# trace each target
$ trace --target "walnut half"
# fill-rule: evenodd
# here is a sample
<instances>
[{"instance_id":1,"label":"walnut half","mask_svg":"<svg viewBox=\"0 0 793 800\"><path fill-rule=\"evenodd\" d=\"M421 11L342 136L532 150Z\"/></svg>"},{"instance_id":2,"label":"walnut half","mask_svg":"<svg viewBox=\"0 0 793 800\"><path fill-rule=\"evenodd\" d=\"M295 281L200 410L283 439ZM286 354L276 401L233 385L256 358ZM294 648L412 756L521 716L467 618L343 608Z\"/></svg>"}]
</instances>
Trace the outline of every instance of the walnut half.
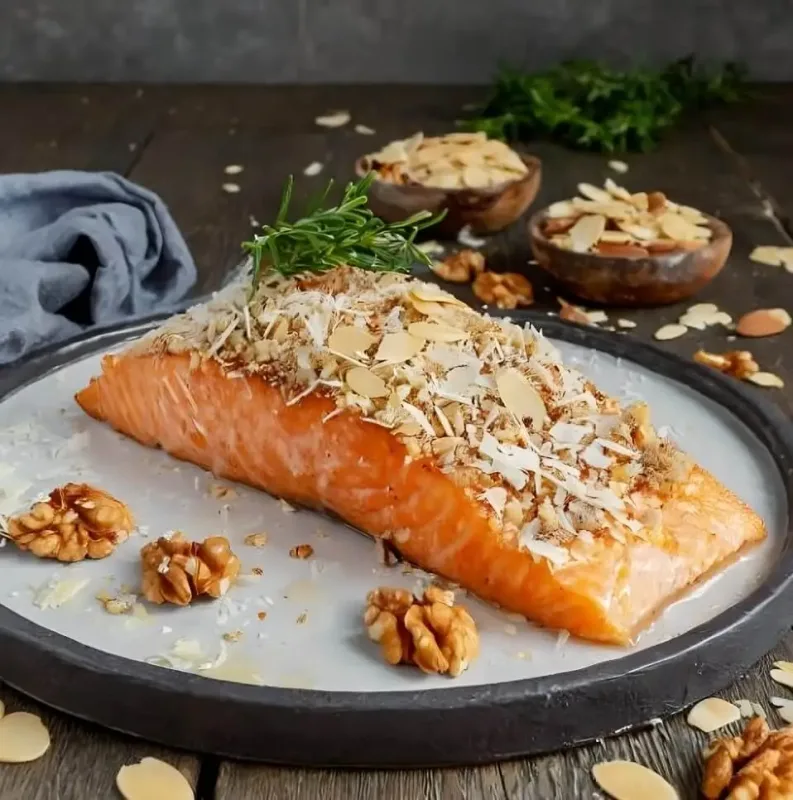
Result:
<instances>
[{"instance_id":1,"label":"walnut half","mask_svg":"<svg viewBox=\"0 0 793 800\"><path fill-rule=\"evenodd\" d=\"M479 654L479 637L474 620L463 607L454 605L454 594L434 585L428 588L420 599L407 590L381 587L369 593L364 619L369 638L381 645L385 660L391 664L414 664L427 673L449 674L452 678L459 676Z\"/></svg>"},{"instance_id":2,"label":"walnut half","mask_svg":"<svg viewBox=\"0 0 793 800\"><path fill-rule=\"evenodd\" d=\"M485 304L494 304L501 309L511 309L528 306L534 302L533 287L526 277L517 273L504 273L484 272L476 276L473 285L473 291L476 297Z\"/></svg>"},{"instance_id":3,"label":"walnut half","mask_svg":"<svg viewBox=\"0 0 793 800\"><path fill-rule=\"evenodd\" d=\"M28 551L41 558L52 558L64 562L78 562L86 558L99 559L109 556L118 544L126 540L135 525L130 511L125 504L103 491L86 484L69 483L52 491L47 501L35 503L28 513L11 518L8 523L8 533L20 549Z\"/></svg>"},{"instance_id":4,"label":"walnut half","mask_svg":"<svg viewBox=\"0 0 793 800\"><path fill-rule=\"evenodd\" d=\"M704 796L710 800L793 800L793 726L771 732L764 718L756 717L748 722L741 736L717 739L709 746L701 789Z\"/></svg>"},{"instance_id":5,"label":"walnut half","mask_svg":"<svg viewBox=\"0 0 793 800\"><path fill-rule=\"evenodd\" d=\"M142 591L147 600L157 604L170 603L181 606L189 605L194 598L205 595L215 598L223 597L240 572L240 560L231 550L228 540L224 537L210 537L200 543L190 541L178 532L170 538L161 537L157 542L148 543L141 551L142 571Z\"/></svg>"}]
</instances>

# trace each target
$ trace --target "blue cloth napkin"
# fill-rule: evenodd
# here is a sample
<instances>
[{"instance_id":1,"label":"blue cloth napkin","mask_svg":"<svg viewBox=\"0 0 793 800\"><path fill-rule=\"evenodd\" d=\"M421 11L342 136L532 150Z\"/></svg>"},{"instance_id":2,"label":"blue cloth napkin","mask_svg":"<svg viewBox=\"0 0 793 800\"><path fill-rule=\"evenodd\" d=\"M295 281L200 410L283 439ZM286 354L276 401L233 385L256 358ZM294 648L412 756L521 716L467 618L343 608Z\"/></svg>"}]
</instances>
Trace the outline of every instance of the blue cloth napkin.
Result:
<instances>
[{"instance_id":1,"label":"blue cloth napkin","mask_svg":"<svg viewBox=\"0 0 793 800\"><path fill-rule=\"evenodd\" d=\"M185 242L165 204L157 195L111 172L95 173L64 170L35 174L0 175L0 364L7 364L40 347L75 335L92 326L100 326L174 306L186 295L196 281L196 268Z\"/></svg>"}]
</instances>

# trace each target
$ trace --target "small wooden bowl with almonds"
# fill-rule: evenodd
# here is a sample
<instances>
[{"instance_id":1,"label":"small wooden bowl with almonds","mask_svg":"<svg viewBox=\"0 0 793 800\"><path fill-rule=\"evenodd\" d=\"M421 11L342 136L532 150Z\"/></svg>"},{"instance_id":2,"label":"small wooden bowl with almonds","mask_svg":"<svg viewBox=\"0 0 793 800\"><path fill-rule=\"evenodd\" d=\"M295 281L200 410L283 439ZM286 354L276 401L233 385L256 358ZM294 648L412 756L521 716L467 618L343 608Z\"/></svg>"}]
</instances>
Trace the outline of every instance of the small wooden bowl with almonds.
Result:
<instances>
[{"instance_id":1,"label":"small wooden bowl with almonds","mask_svg":"<svg viewBox=\"0 0 793 800\"><path fill-rule=\"evenodd\" d=\"M532 216L528 223L531 247L537 262L571 293L582 299L604 305L651 306L677 302L698 292L722 270L731 248L733 235L726 224L691 207L674 203L659 192L632 194L608 178L603 189L583 183L577 187L582 196L556 203Z\"/></svg>"},{"instance_id":2,"label":"small wooden bowl with almonds","mask_svg":"<svg viewBox=\"0 0 793 800\"><path fill-rule=\"evenodd\" d=\"M399 222L424 209L435 214L446 209L446 215L438 225L431 228L433 235L454 236L466 226L474 234L490 234L504 229L521 217L536 197L541 181L541 161L532 155L518 153L499 140L489 140L484 133L453 133L435 137L426 137L418 133L408 139L393 141L380 151L359 158L355 165L356 174L361 177L373 170L375 178L369 191L369 206L375 214L388 222Z\"/></svg>"}]
</instances>

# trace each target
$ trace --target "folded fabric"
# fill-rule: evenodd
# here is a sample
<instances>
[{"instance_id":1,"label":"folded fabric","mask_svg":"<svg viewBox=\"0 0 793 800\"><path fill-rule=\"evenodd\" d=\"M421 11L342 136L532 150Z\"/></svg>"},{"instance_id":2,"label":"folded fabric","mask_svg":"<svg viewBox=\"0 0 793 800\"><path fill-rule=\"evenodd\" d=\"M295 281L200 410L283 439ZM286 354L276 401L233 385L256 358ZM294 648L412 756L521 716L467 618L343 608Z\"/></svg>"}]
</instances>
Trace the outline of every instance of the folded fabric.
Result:
<instances>
[{"instance_id":1,"label":"folded fabric","mask_svg":"<svg viewBox=\"0 0 793 800\"><path fill-rule=\"evenodd\" d=\"M165 204L157 195L111 172L91 173L65 170L34 174L0 175L0 364L6 364L43 346L72 336L94 325L103 325L173 307L186 295L197 279L195 265L185 242Z\"/></svg>"}]
</instances>

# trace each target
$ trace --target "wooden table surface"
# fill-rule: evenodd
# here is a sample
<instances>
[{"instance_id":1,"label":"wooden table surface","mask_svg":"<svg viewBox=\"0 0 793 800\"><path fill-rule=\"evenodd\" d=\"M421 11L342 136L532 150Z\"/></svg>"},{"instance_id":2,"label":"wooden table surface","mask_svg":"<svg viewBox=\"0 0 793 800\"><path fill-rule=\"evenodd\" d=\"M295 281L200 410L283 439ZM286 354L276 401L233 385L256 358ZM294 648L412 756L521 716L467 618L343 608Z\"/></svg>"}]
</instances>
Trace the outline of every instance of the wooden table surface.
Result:
<instances>
[{"instance_id":1,"label":"wooden table surface","mask_svg":"<svg viewBox=\"0 0 793 800\"><path fill-rule=\"evenodd\" d=\"M265 221L274 216L284 179L290 173L297 175L297 197L306 197L330 176L347 181L355 156L416 130L439 134L450 129L463 104L481 97L481 90L460 88L354 87L118 87L0 86L0 173L66 168L116 171L158 192L170 207L200 267L196 294L213 290L240 258L240 243L251 235L251 218ZM475 769L411 771L310 771L243 764L169 750L106 731L40 706L0 683L0 698L9 710L35 710L50 726L53 746L43 759L28 765L0 765L0 800L94 800L115 797L114 777L120 766L153 754L180 767L204 800L402 798L586 798L599 796L588 772L593 763L610 758L631 758L655 768L677 786L682 797L696 797L704 735L687 727L681 714L652 729L563 753ZM793 87L759 88L751 101L687 123L655 153L625 158L631 169L624 178L609 172L605 156L569 152L543 142L532 148L544 161L543 185L537 205L570 196L582 179L599 185L608 174L637 190L661 189L673 199L719 215L733 228L735 244L727 267L696 301L712 302L735 317L752 308L785 306L793 312L793 274L747 260L752 247L763 244L793 245ZM521 224L489 242L485 251L494 270L525 270L534 284L540 310L557 311L556 294L533 265ZM762 368L778 373L793 388L793 328L780 336L748 343ZM762 663L723 695L760 701L787 691L768 680L768 663ZM660 309L612 313L638 322L628 334L647 341L661 324L675 321L689 303ZM699 347L718 352L736 347L718 326L662 344L687 358ZM351 126L330 131L314 125L315 115L338 107L351 110L354 121L376 129L376 136L357 135ZM790 414L793 390L764 390ZM767 659L793 658L793 636L789 636ZM302 170L314 160L325 164L321 177L303 177ZM223 173L225 165L240 164L244 172L231 178ZM239 194L225 193L220 187L230 181L240 184Z\"/></svg>"}]
</instances>

